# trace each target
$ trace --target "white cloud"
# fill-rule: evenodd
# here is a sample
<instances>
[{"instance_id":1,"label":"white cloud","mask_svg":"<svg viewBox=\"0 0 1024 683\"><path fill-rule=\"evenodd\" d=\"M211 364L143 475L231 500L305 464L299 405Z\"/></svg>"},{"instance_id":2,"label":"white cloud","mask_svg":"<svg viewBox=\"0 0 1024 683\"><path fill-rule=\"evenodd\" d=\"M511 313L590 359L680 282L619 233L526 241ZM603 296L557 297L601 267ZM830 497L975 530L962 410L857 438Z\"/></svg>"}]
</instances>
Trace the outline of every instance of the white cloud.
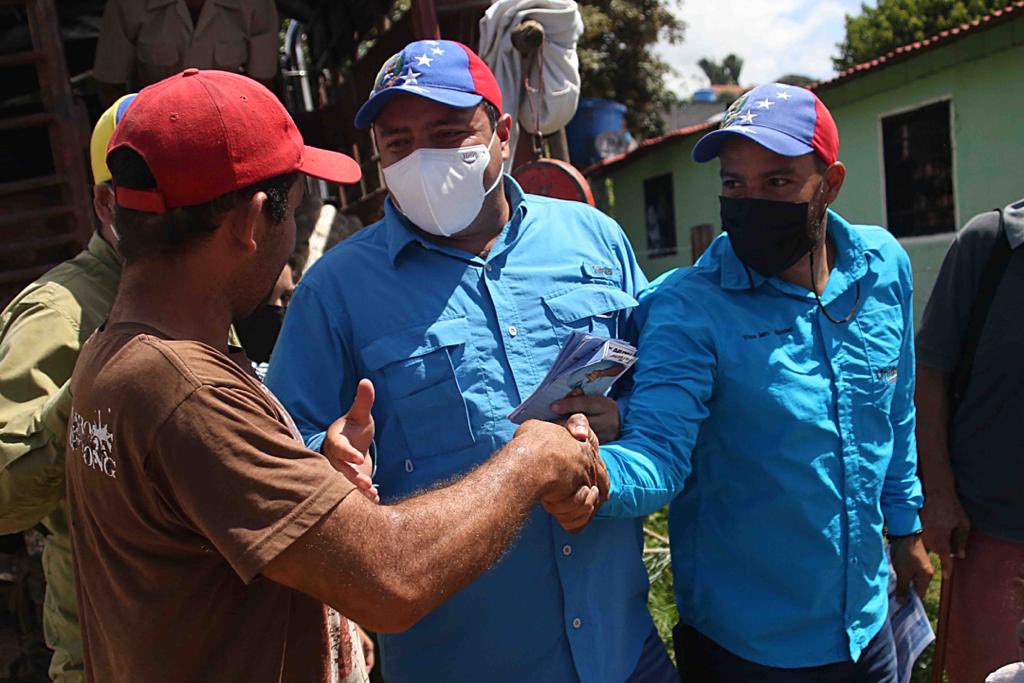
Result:
<instances>
[{"instance_id":1,"label":"white cloud","mask_svg":"<svg viewBox=\"0 0 1024 683\"><path fill-rule=\"evenodd\" d=\"M733 52L745 60L740 80L744 86L764 83L788 73L798 73L821 79L835 75L831 60L837 53L836 45L844 38L844 15L859 13L860 0L683 0L682 6L673 10L687 25L685 40L681 45L658 44L658 54L678 71L669 81L679 94L688 94L708 83L696 63L704 56L718 60Z\"/></svg>"}]
</instances>

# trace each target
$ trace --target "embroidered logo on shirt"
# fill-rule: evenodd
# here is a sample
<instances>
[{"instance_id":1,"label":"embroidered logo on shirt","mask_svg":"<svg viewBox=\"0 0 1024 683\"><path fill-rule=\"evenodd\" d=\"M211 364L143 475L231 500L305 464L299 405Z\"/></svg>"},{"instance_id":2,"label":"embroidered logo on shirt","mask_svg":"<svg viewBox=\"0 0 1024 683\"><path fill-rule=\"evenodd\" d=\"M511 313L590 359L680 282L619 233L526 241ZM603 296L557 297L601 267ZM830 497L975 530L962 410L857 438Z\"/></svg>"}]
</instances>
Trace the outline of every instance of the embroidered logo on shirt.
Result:
<instances>
[{"instance_id":1,"label":"embroidered logo on shirt","mask_svg":"<svg viewBox=\"0 0 1024 683\"><path fill-rule=\"evenodd\" d=\"M767 337L772 334L779 336L783 336L792 333L794 329L793 327L781 328L783 329L766 330L754 333L747 334L743 334L742 337L745 340L754 340Z\"/></svg>"},{"instance_id":2,"label":"embroidered logo on shirt","mask_svg":"<svg viewBox=\"0 0 1024 683\"><path fill-rule=\"evenodd\" d=\"M96 411L96 418L94 422L87 420L80 414L72 408L71 421L68 439L70 450L79 453L88 467L99 471L111 478L116 478L117 462L112 458L113 434L103 420L100 411Z\"/></svg>"},{"instance_id":3,"label":"embroidered logo on shirt","mask_svg":"<svg viewBox=\"0 0 1024 683\"><path fill-rule=\"evenodd\" d=\"M875 377L877 381L887 384L892 384L898 379L898 366L892 365L887 367L874 370Z\"/></svg>"}]
</instances>

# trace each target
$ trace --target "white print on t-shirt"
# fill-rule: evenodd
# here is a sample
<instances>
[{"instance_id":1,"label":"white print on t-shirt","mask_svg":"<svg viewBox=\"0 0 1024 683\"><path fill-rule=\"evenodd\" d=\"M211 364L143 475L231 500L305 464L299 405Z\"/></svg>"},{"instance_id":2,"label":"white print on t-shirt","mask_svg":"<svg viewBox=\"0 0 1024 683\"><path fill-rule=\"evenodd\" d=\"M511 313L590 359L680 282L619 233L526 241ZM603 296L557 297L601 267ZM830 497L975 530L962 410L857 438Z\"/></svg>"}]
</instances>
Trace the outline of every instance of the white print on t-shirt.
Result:
<instances>
[{"instance_id":1,"label":"white print on t-shirt","mask_svg":"<svg viewBox=\"0 0 1024 683\"><path fill-rule=\"evenodd\" d=\"M113 434L103 422L101 412L96 410L96 422L88 421L72 408L71 419L71 424L68 437L70 450L81 454L83 460L88 467L98 470L109 477L116 478L117 462L112 458Z\"/></svg>"}]
</instances>

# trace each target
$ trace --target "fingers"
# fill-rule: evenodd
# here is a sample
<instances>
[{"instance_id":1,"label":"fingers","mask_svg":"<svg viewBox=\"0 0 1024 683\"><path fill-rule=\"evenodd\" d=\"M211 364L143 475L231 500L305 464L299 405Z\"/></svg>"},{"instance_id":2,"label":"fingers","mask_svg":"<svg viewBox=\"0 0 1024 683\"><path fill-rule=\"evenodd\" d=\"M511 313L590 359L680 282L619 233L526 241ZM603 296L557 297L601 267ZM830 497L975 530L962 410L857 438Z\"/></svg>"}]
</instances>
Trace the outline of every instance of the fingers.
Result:
<instances>
[{"instance_id":1,"label":"fingers","mask_svg":"<svg viewBox=\"0 0 1024 683\"><path fill-rule=\"evenodd\" d=\"M913 582L918 596L923 600L925 599L929 586L933 578L934 574L933 572L923 572L918 575L917 579Z\"/></svg>"},{"instance_id":2,"label":"fingers","mask_svg":"<svg viewBox=\"0 0 1024 683\"><path fill-rule=\"evenodd\" d=\"M605 462L596 450L594 457L596 468L594 482L594 488L598 491L599 497L598 507L609 498L610 485L610 480Z\"/></svg>"},{"instance_id":3,"label":"fingers","mask_svg":"<svg viewBox=\"0 0 1024 683\"><path fill-rule=\"evenodd\" d=\"M375 397L375 391L372 382L368 379L362 379L358 384L355 398L351 407L346 416L348 420L356 423L363 424L369 421L371 417L371 413Z\"/></svg>"},{"instance_id":4,"label":"fingers","mask_svg":"<svg viewBox=\"0 0 1024 683\"><path fill-rule=\"evenodd\" d=\"M896 595L900 600L904 600L908 597L908 593L911 583L912 578L909 572L897 572L897 582Z\"/></svg>"},{"instance_id":5,"label":"fingers","mask_svg":"<svg viewBox=\"0 0 1024 683\"><path fill-rule=\"evenodd\" d=\"M949 526L932 526L925 528L922 538L925 545L928 550L937 554L944 563L951 553L950 545L952 530Z\"/></svg>"},{"instance_id":6,"label":"fingers","mask_svg":"<svg viewBox=\"0 0 1024 683\"><path fill-rule=\"evenodd\" d=\"M337 468L340 463L348 463L354 465L360 465L365 462L366 456L351 444L346 436L336 431L329 431L326 435L322 451L335 466Z\"/></svg>"},{"instance_id":7,"label":"fingers","mask_svg":"<svg viewBox=\"0 0 1024 683\"><path fill-rule=\"evenodd\" d=\"M588 486L582 486L570 497L562 500L548 501L541 501L544 508L567 532L576 533L587 525L596 511L600 498L600 494L596 487Z\"/></svg>"},{"instance_id":8,"label":"fingers","mask_svg":"<svg viewBox=\"0 0 1024 683\"><path fill-rule=\"evenodd\" d=\"M965 520L962 525L953 529L950 536L949 551L950 555L959 559L966 559L967 555L966 548L970 530L970 524Z\"/></svg>"},{"instance_id":9,"label":"fingers","mask_svg":"<svg viewBox=\"0 0 1024 683\"><path fill-rule=\"evenodd\" d=\"M566 415L574 413L583 413L589 415L594 415L607 412L610 408L609 403L616 404L613 400L603 396L574 396L561 399L550 405L551 410L557 414L562 415Z\"/></svg>"},{"instance_id":10,"label":"fingers","mask_svg":"<svg viewBox=\"0 0 1024 683\"><path fill-rule=\"evenodd\" d=\"M366 671L368 673L372 671L375 663L375 647L372 640L362 627L355 625L359 634L363 653Z\"/></svg>"},{"instance_id":11,"label":"fingers","mask_svg":"<svg viewBox=\"0 0 1024 683\"><path fill-rule=\"evenodd\" d=\"M566 427L575 438L581 441L589 441L591 433L590 424L586 416L581 413L577 413L570 416L566 423Z\"/></svg>"}]
</instances>

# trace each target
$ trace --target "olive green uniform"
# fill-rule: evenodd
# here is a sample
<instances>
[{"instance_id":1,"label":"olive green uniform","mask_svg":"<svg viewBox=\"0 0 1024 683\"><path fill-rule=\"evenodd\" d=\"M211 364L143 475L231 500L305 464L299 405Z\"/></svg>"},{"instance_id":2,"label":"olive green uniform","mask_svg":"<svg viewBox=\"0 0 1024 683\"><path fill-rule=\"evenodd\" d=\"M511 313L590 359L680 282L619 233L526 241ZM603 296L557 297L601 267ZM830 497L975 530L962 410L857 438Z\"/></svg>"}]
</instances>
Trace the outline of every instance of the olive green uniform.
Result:
<instances>
[{"instance_id":1,"label":"olive green uniform","mask_svg":"<svg viewBox=\"0 0 1024 683\"><path fill-rule=\"evenodd\" d=\"M70 400L68 385L81 345L106 318L114 300L120 273L120 262L114 250L98 235L92 237L86 249L74 258L58 266L27 287L0 314L0 533L7 534L27 530L41 522L49 532L42 560L47 583L43 617L46 642L55 652L49 672L56 681L75 682L83 680L82 651L69 535L64 496L65 486L64 466L65 436Z\"/></svg>"}]
</instances>

